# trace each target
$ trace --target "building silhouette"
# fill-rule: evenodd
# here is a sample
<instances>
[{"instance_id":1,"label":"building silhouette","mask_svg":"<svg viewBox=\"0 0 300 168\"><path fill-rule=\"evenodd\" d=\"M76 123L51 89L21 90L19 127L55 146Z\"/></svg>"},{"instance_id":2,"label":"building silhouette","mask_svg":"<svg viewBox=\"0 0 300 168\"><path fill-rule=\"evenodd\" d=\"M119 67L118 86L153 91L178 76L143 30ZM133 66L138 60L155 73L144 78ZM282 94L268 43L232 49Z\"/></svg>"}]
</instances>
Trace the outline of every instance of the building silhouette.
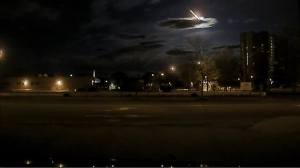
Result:
<instances>
[{"instance_id":1,"label":"building silhouette","mask_svg":"<svg viewBox=\"0 0 300 168\"><path fill-rule=\"evenodd\" d=\"M289 57L288 48L288 40L285 39L276 35L271 34L267 32L246 32L241 34L240 41L241 39L241 78L242 82L251 82L254 90L263 90L265 91L271 87L280 86L285 86L289 84L290 74L291 71L288 64L292 61Z\"/></svg>"}]
</instances>

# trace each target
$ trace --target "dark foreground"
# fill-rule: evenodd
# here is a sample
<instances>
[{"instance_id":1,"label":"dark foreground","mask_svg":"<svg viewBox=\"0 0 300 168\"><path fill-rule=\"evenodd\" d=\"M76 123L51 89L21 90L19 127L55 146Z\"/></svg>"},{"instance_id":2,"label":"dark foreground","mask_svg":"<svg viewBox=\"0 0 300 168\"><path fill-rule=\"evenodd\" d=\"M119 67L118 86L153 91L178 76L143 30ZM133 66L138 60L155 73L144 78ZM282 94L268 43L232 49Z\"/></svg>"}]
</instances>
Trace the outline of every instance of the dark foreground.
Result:
<instances>
[{"instance_id":1,"label":"dark foreground","mask_svg":"<svg viewBox=\"0 0 300 168\"><path fill-rule=\"evenodd\" d=\"M207 100L196 98L120 98L114 97L106 98L30 96L24 97L0 97L1 104L0 109L0 147L1 151L0 166L26 166L27 159L29 166L57 166L61 163L67 166L167 166L198 166L202 165L219 166L300 166L300 101L296 98L211 98Z\"/></svg>"}]
</instances>

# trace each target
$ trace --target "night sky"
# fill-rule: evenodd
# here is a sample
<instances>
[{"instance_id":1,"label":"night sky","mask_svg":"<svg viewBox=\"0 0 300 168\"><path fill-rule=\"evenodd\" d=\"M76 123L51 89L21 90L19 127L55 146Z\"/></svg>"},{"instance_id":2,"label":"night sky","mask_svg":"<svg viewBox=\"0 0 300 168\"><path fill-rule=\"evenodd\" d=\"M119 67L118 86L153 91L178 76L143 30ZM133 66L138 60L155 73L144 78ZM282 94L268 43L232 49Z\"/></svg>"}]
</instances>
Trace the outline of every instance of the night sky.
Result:
<instances>
[{"instance_id":1,"label":"night sky","mask_svg":"<svg viewBox=\"0 0 300 168\"><path fill-rule=\"evenodd\" d=\"M95 69L102 73L119 71L132 72L142 72L159 70L167 64L170 56L166 52L175 49L192 51L191 46L187 43L187 39L196 38L204 39L212 47L227 45L238 45L240 32L252 30L256 31L265 30L276 33L282 32L286 26L298 25L298 10L297 0L208 0L83 0L78 2L69 0L2 0L0 4L0 41L6 53L5 61L1 63L1 69L7 73L15 74L22 73L76 73L89 72ZM179 23L184 19L193 17L191 10L208 20L191 24L185 24L182 28Z\"/></svg>"}]
</instances>

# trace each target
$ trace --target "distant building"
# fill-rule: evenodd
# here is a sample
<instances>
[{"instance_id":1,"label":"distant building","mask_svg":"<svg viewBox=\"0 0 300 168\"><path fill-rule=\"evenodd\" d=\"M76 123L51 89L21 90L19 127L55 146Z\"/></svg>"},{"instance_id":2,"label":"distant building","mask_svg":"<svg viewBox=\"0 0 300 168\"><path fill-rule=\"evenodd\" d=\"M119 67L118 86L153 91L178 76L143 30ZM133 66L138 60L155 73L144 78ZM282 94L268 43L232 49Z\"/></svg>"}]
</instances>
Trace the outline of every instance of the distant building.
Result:
<instances>
[{"instance_id":1,"label":"distant building","mask_svg":"<svg viewBox=\"0 0 300 168\"><path fill-rule=\"evenodd\" d=\"M288 41L275 35L270 34L267 32L261 32L257 33L253 32L246 32L241 34L241 82L251 82L254 90L266 90L273 85L282 85L288 83L288 65L289 61L288 50Z\"/></svg>"},{"instance_id":2,"label":"distant building","mask_svg":"<svg viewBox=\"0 0 300 168\"><path fill-rule=\"evenodd\" d=\"M84 77L62 76L52 77L44 76L24 76L20 77L7 77L2 79L0 83L0 89L2 90L14 92L63 92L76 91L79 89L86 88L92 85L93 78L89 77Z\"/></svg>"}]
</instances>

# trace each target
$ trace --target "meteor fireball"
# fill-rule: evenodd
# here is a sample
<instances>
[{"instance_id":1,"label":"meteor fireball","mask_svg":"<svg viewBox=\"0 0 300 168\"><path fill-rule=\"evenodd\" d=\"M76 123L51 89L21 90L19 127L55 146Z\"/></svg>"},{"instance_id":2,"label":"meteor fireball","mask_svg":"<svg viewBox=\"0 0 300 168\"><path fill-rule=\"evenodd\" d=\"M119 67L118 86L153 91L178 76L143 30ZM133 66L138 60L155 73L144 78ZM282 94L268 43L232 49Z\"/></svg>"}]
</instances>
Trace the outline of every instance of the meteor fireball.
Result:
<instances>
[{"instance_id":1,"label":"meteor fireball","mask_svg":"<svg viewBox=\"0 0 300 168\"><path fill-rule=\"evenodd\" d=\"M213 27L217 22L217 19L213 18L207 18L200 16L195 12L193 10L189 10L189 11L192 15L192 17L180 18L170 18L161 22L160 21L160 26L163 27L168 27L174 29L201 29Z\"/></svg>"},{"instance_id":2,"label":"meteor fireball","mask_svg":"<svg viewBox=\"0 0 300 168\"><path fill-rule=\"evenodd\" d=\"M193 10L190 10L190 12L194 17L200 21L204 18L203 17L199 17Z\"/></svg>"}]
</instances>

